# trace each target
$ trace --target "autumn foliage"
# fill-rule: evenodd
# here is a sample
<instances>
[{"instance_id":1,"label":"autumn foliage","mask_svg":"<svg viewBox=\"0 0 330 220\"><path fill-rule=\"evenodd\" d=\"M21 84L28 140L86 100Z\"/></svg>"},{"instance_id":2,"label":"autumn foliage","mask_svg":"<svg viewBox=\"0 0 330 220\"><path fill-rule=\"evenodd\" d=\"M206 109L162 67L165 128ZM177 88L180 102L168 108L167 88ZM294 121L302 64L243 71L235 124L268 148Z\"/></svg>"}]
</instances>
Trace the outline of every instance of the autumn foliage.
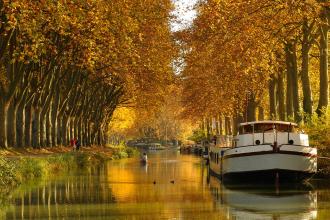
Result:
<instances>
[{"instance_id":1,"label":"autumn foliage","mask_svg":"<svg viewBox=\"0 0 330 220\"><path fill-rule=\"evenodd\" d=\"M161 95L164 88L171 80L171 60L175 55L176 51L173 39L169 29L170 12L172 8L170 0L153 1L147 0L140 1L134 0L127 1L85 0L62 0L58 1L46 0L39 1L17 0L10 1L0 0L0 15L1 19L0 36L0 147L6 147L11 146L16 147L29 146L40 147L62 145L67 145L69 139L74 137L79 138L84 145L99 144L103 143L108 124L116 107L123 104L135 106L151 103Z\"/></svg>"},{"instance_id":2,"label":"autumn foliage","mask_svg":"<svg viewBox=\"0 0 330 220\"><path fill-rule=\"evenodd\" d=\"M197 6L198 15L189 29L176 33L181 45L186 66L181 75L184 88L184 102L186 115L204 122L201 126L212 127L211 121L216 120L216 126L224 126L226 117L235 127L238 122L265 119L294 120L298 122L307 121L314 112L321 115L328 106L328 81L327 58L328 54L327 43L328 22L329 14L328 3L313 0L279 1L254 0L250 1L236 0L208 0L199 2Z\"/></svg>"}]
</instances>

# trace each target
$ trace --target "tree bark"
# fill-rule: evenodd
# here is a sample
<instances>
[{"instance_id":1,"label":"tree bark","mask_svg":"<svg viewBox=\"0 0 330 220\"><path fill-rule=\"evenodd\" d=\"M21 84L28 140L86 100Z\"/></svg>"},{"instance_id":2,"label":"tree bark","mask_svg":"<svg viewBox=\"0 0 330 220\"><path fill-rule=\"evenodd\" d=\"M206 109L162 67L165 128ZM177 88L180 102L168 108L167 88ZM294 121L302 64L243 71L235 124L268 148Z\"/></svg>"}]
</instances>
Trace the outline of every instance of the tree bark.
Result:
<instances>
[{"instance_id":1,"label":"tree bark","mask_svg":"<svg viewBox=\"0 0 330 220\"><path fill-rule=\"evenodd\" d=\"M311 115L313 111L312 109L313 105L312 100L312 96L310 83L309 74L309 56L310 46L309 39L310 31L308 26L307 19L304 19L303 24L303 33L302 50L301 48L302 56L302 61L301 78L302 82L303 98L303 111L308 114Z\"/></svg>"},{"instance_id":2,"label":"tree bark","mask_svg":"<svg viewBox=\"0 0 330 220\"><path fill-rule=\"evenodd\" d=\"M19 105L17 114L18 118L17 123L17 143L18 147L25 147L25 125L26 121L25 112L25 101L24 101Z\"/></svg>"},{"instance_id":3,"label":"tree bark","mask_svg":"<svg viewBox=\"0 0 330 220\"><path fill-rule=\"evenodd\" d=\"M34 146L32 144L33 131L32 133L33 114L32 105L30 104L26 106L25 111L26 118L25 131L25 145L29 147L30 147Z\"/></svg>"},{"instance_id":4,"label":"tree bark","mask_svg":"<svg viewBox=\"0 0 330 220\"><path fill-rule=\"evenodd\" d=\"M7 115L7 130L8 146L16 148L17 145L16 138L17 137L16 132L17 112L17 104L15 103L16 101L14 98L13 100L10 104Z\"/></svg>"},{"instance_id":5,"label":"tree bark","mask_svg":"<svg viewBox=\"0 0 330 220\"><path fill-rule=\"evenodd\" d=\"M221 115L220 114L218 119L219 121L219 131L220 133L218 134L223 135L223 119Z\"/></svg>"},{"instance_id":6,"label":"tree bark","mask_svg":"<svg viewBox=\"0 0 330 220\"><path fill-rule=\"evenodd\" d=\"M53 146L52 139L52 129L53 125L52 127L51 113L51 109L50 108L47 112L46 119L46 145L47 147L51 147Z\"/></svg>"},{"instance_id":7,"label":"tree bark","mask_svg":"<svg viewBox=\"0 0 330 220\"><path fill-rule=\"evenodd\" d=\"M294 43L287 43L286 46L286 63L287 65L288 83L291 82L290 84L287 84L287 91L291 90L291 94L289 94L288 98L291 95L291 99L287 100L288 102L287 108L289 108L290 108L291 100L292 100L293 111L294 119L297 123L301 121L300 111L298 85L297 63L296 46ZM288 117L289 117L291 113L289 109L288 113Z\"/></svg>"},{"instance_id":8,"label":"tree bark","mask_svg":"<svg viewBox=\"0 0 330 220\"><path fill-rule=\"evenodd\" d=\"M252 121L256 121L256 109L257 103L255 102L255 98L254 94L251 94L248 99L247 114L247 121L251 122Z\"/></svg>"},{"instance_id":9,"label":"tree bark","mask_svg":"<svg viewBox=\"0 0 330 220\"><path fill-rule=\"evenodd\" d=\"M7 115L10 103L6 102L5 101L0 99L0 147L4 148L8 148L8 144L7 129Z\"/></svg>"},{"instance_id":10,"label":"tree bark","mask_svg":"<svg viewBox=\"0 0 330 220\"><path fill-rule=\"evenodd\" d=\"M232 135L231 121L230 117L226 116L225 119L226 133L226 135Z\"/></svg>"},{"instance_id":11,"label":"tree bark","mask_svg":"<svg viewBox=\"0 0 330 220\"><path fill-rule=\"evenodd\" d=\"M320 67L319 65L320 70L319 89L320 93L318 105L316 112L319 116L323 115L325 110L328 106L329 94L329 86L328 65L328 29L329 31L328 25L328 21L327 12L325 8L323 12L321 15L321 19L324 23L320 25Z\"/></svg>"},{"instance_id":12,"label":"tree bark","mask_svg":"<svg viewBox=\"0 0 330 220\"><path fill-rule=\"evenodd\" d=\"M281 70L278 74L277 83L277 91L278 109L278 115L280 120L284 121L285 119L285 113L284 96L284 88L283 77L283 73Z\"/></svg>"},{"instance_id":13,"label":"tree bark","mask_svg":"<svg viewBox=\"0 0 330 220\"><path fill-rule=\"evenodd\" d=\"M276 82L274 75L272 75L270 80L269 81L268 85L269 95L269 108L270 106L269 112L269 116L271 120L276 120L277 117L276 112L276 86L275 82Z\"/></svg>"},{"instance_id":14,"label":"tree bark","mask_svg":"<svg viewBox=\"0 0 330 220\"><path fill-rule=\"evenodd\" d=\"M41 144L41 134L40 136L41 128L40 117L41 111L39 107L34 107L34 113L32 130L33 136L32 143L33 141L33 147L36 148L40 148Z\"/></svg>"},{"instance_id":15,"label":"tree bark","mask_svg":"<svg viewBox=\"0 0 330 220\"><path fill-rule=\"evenodd\" d=\"M262 106L258 106L258 120L260 121L264 120L264 108Z\"/></svg>"}]
</instances>

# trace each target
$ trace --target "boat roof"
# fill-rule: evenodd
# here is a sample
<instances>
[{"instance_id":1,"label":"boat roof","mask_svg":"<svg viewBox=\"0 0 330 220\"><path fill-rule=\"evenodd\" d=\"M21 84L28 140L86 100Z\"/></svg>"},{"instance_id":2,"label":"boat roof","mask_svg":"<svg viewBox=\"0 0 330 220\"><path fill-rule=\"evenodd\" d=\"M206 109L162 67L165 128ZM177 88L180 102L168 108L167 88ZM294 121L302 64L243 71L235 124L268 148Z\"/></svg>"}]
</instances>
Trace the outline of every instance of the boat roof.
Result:
<instances>
[{"instance_id":1,"label":"boat roof","mask_svg":"<svg viewBox=\"0 0 330 220\"><path fill-rule=\"evenodd\" d=\"M289 125L298 126L297 124L293 122L279 121L267 120L263 120L265 121L258 121L248 122L238 124L241 126L247 125L258 124L278 124Z\"/></svg>"}]
</instances>

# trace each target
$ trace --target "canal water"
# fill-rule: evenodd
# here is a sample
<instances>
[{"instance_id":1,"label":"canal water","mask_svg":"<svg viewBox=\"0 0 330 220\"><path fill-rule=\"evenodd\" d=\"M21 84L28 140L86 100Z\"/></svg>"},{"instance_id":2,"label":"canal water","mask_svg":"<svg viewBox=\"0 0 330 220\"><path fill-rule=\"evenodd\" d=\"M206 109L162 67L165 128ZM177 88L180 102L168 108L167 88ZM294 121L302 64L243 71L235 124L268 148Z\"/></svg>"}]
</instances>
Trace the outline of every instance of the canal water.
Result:
<instances>
[{"instance_id":1,"label":"canal water","mask_svg":"<svg viewBox=\"0 0 330 220\"><path fill-rule=\"evenodd\" d=\"M325 181L303 186L276 188L271 186L245 187L223 186L220 181L213 177L208 177L207 167L201 158L193 155L183 155L176 151L165 150L148 153L149 159L148 165L142 165L137 158L111 161L102 166L79 171L75 173L61 176L19 188L10 199L10 204L4 208L2 217L6 219L208 219L315 219L330 219L330 188Z\"/></svg>"}]
</instances>

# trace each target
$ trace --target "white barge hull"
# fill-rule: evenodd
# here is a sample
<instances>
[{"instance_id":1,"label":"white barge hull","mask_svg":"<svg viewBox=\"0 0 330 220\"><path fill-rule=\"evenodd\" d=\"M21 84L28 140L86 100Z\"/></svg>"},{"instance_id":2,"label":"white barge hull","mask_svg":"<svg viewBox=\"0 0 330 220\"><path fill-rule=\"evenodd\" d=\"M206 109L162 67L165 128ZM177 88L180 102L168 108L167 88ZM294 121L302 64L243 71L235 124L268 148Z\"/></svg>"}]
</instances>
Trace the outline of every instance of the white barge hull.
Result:
<instances>
[{"instance_id":1,"label":"white barge hull","mask_svg":"<svg viewBox=\"0 0 330 220\"><path fill-rule=\"evenodd\" d=\"M222 158L222 169L220 166L221 173L225 181L226 180L234 180L237 178L242 181L255 178L259 180L264 180L273 179L277 176L281 181L287 181L307 178L317 172L317 152L316 148L305 146L283 145L275 151L271 145L260 145L258 146L250 146L239 148L230 149L225 152Z\"/></svg>"}]
</instances>

